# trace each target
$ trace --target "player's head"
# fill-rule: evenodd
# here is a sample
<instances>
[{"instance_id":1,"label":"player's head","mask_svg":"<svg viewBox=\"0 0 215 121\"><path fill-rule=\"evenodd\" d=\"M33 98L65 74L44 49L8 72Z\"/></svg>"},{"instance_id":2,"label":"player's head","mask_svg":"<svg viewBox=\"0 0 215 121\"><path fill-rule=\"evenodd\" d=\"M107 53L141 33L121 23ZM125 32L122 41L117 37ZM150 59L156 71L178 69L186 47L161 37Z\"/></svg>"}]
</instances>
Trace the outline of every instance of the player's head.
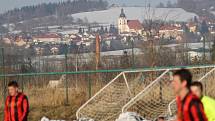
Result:
<instances>
[{"instance_id":1,"label":"player's head","mask_svg":"<svg viewBox=\"0 0 215 121\"><path fill-rule=\"evenodd\" d=\"M18 92L18 87L19 87L17 82L15 81L11 81L10 83L9 81L8 88L8 92L10 96L16 96Z\"/></svg>"},{"instance_id":2,"label":"player's head","mask_svg":"<svg viewBox=\"0 0 215 121\"><path fill-rule=\"evenodd\" d=\"M194 94L200 98L203 96L203 86L201 82L198 82L196 81L192 83L191 86L191 90Z\"/></svg>"},{"instance_id":3,"label":"player's head","mask_svg":"<svg viewBox=\"0 0 215 121\"><path fill-rule=\"evenodd\" d=\"M172 82L174 90L176 94L180 94L180 92L184 89L189 89L192 82L192 75L190 71L186 69L179 69L181 70L177 70L173 75L173 84Z\"/></svg>"}]
</instances>

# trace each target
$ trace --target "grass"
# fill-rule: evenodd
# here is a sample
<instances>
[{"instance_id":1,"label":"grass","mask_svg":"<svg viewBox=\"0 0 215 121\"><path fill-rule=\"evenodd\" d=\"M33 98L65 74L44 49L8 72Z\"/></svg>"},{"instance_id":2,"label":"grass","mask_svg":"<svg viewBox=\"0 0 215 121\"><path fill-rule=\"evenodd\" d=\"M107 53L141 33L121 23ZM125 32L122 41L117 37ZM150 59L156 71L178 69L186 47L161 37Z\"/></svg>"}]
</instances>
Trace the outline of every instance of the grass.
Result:
<instances>
[{"instance_id":1,"label":"grass","mask_svg":"<svg viewBox=\"0 0 215 121\"><path fill-rule=\"evenodd\" d=\"M28 119L31 121L37 121L41 119L44 116L51 119L61 119L69 121L71 120L72 121L76 119L76 112L81 105L87 101L89 97L88 92L88 83L84 82L79 82L78 87L79 88L75 88L75 87L71 85L68 90L68 96L69 102L67 105L65 102L65 88L62 87L64 86L61 86L57 88L47 88L47 86L30 87L26 85L24 89L24 92L28 97L30 105L30 111ZM100 88L105 84L96 82L92 82L92 95L100 89ZM0 120L3 120L3 100L4 99L0 100Z\"/></svg>"},{"instance_id":2,"label":"grass","mask_svg":"<svg viewBox=\"0 0 215 121\"><path fill-rule=\"evenodd\" d=\"M28 117L30 121L36 121L40 120L43 116L45 116L52 119L63 119L69 121L75 119L75 113L78 108L87 100L86 95L86 94L83 90L69 89L69 103L67 106L65 103L65 98L64 89L60 88L56 89L38 88L39 89L33 88L35 89L27 90L26 89L26 94L28 95L30 106L30 110L29 117ZM3 115L3 108L1 108L0 113L0 120L4 120L2 119Z\"/></svg>"},{"instance_id":3,"label":"grass","mask_svg":"<svg viewBox=\"0 0 215 121\"><path fill-rule=\"evenodd\" d=\"M60 95L61 93L61 91L55 89L56 93L51 94L52 93L46 93L42 94L39 98L37 94L34 96L31 95L32 92L29 93L30 110L29 117L28 117L30 121L36 121L40 120L43 116L45 116L49 118L56 119L72 120L75 119L75 113L78 108L86 101L86 98L84 98L84 93L75 91L69 99L69 105L65 105L65 101L62 95ZM0 120L4 120L2 119L3 115L3 108L1 108L0 115ZM46 90L41 90L36 93L45 92L45 91ZM50 95L54 95L55 94L55 96L54 97ZM46 91L48 91L47 88ZM56 91L60 91L58 92Z\"/></svg>"}]
</instances>

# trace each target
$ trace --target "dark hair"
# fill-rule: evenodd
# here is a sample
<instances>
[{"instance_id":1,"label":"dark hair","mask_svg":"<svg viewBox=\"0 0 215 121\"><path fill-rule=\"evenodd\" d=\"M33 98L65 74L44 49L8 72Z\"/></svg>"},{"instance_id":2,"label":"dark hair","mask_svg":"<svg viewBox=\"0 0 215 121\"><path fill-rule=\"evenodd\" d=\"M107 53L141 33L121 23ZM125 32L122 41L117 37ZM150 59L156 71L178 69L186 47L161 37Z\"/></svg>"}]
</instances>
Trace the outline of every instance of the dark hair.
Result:
<instances>
[{"instance_id":1,"label":"dark hair","mask_svg":"<svg viewBox=\"0 0 215 121\"><path fill-rule=\"evenodd\" d=\"M159 117L155 120L157 121L161 120L165 120L165 118L163 117Z\"/></svg>"},{"instance_id":2,"label":"dark hair","mask_svg":"<svg viewBox=\"0 0 215 121\"><path fill-rule=\"evenodd\" d=\"M203 91L203 86L201 82L196 81L192 83L191 86L196 86L200 88L201 92Z\"/></svg>"},{"instance_id":3,"label":"dark hair","mask_svg":"<svg viewBox=\"0 0 215 121\"><path fill-rule=\"evenodd\" d=\"M173 75L174 76L179 76L181 81L186 81L187 82L187 86L189 89L192 82L192 75L190 71L186 69L179 69L181 70L177 70Z\"/></svg>"},{"instance_id":4,"label":"dark hair","mask_svg":"<svg viewBox=\"0 0 215 121\"><path fill-rule=\"evenodd\" d=\"M9 81L8 87L12 87L11 86L15 87L19 87L18 83L15 81L11 81L10 83Z\"/></svg>"}]
</instances>

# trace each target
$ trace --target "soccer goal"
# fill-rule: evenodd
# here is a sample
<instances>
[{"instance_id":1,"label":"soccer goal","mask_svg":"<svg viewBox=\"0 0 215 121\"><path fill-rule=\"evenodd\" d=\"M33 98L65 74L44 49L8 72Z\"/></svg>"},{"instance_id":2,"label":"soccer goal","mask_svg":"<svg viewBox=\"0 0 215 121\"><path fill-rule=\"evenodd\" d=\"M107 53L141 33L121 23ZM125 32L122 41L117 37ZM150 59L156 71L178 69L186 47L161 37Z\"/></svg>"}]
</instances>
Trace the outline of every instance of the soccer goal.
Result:
<instances>
[{"instance_id":1,"label":"soccer goal","mask_svg":"<svg viewBox=\"0 0 215 121\"><path fill-rule=\"evenodd\" d=\"M122 112L135 112L147 119L151 120L159 116L167 113L169 104L173 101L175 97L171 87L172 71L182 68L180 66L175 68L157 68L134 70L122 72L118 75L84 104L80 107L76 113L77 119L85 118L92 119L96 121L115 121ZM194 74L194 80L203 77L214 66L199 66L197 67L185 67L188 69Z\"/></svg>"},{"instance_id":2,"label":"soccer goal","mask_svg":"<svg viewBox=\"0 0 215 121\"><path fill-rule=\"evenodd\" d=\"M145 118L149 120L153 120L160 116L169 116L169 113L173 114L172 115L176 113L176 105L174 100L175 96L171 85L172 77L171 73L176 70L178 70L178 68L171 68L167 70L166 71L166 72L151 83L144 89L127 103L127 104L123 106L122 111L123 112L136 112ZM201 66L197 67L185 67L188 69L192 72L193 76L193 80L203 80L203 78L210 77L210 78L212 77L208 75L214 75L211 73L215 71L214 70L215 66ZM209 83L209 82L210 81L206 82ZM210 83L212 83L211 80Z\"/></svg>"},{"instance_id":3,"label":"soccer goal","mask_svg":"<svg viewBox=\"0 0 215 121\"><path fill-rule=\"evenodd\" d=\"M121 112L122 107L136 95L140 92L158 77L163 74L166 71L164 70L146 69L148 70L139 70L127 72L122 72L118 75L104 87L98 92L89 100L84 104L80 107L76 113L77 119L84 118L93 119L96 121L114 121L117 119Z\"/></svg>"}]
</instances>

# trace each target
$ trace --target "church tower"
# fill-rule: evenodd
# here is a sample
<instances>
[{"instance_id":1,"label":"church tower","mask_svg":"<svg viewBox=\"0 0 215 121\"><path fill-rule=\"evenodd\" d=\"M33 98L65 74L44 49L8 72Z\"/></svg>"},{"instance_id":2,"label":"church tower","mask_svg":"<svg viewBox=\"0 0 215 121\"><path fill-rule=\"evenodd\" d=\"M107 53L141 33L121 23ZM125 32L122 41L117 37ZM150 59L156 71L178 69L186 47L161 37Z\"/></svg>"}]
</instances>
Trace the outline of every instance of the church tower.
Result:
<instances>
[{"instance_id":1,"label":"church tower","mask_svg":"<svg viewBox=\"0 0 215 121\"><path fill-rule=\"evenodd\" d=\"M128 28L126 14L125 16L124 9L121 9L121 13L118 20L118 26L119 34L124 32L128 32Z\"/></svg>"}]
</instances>

